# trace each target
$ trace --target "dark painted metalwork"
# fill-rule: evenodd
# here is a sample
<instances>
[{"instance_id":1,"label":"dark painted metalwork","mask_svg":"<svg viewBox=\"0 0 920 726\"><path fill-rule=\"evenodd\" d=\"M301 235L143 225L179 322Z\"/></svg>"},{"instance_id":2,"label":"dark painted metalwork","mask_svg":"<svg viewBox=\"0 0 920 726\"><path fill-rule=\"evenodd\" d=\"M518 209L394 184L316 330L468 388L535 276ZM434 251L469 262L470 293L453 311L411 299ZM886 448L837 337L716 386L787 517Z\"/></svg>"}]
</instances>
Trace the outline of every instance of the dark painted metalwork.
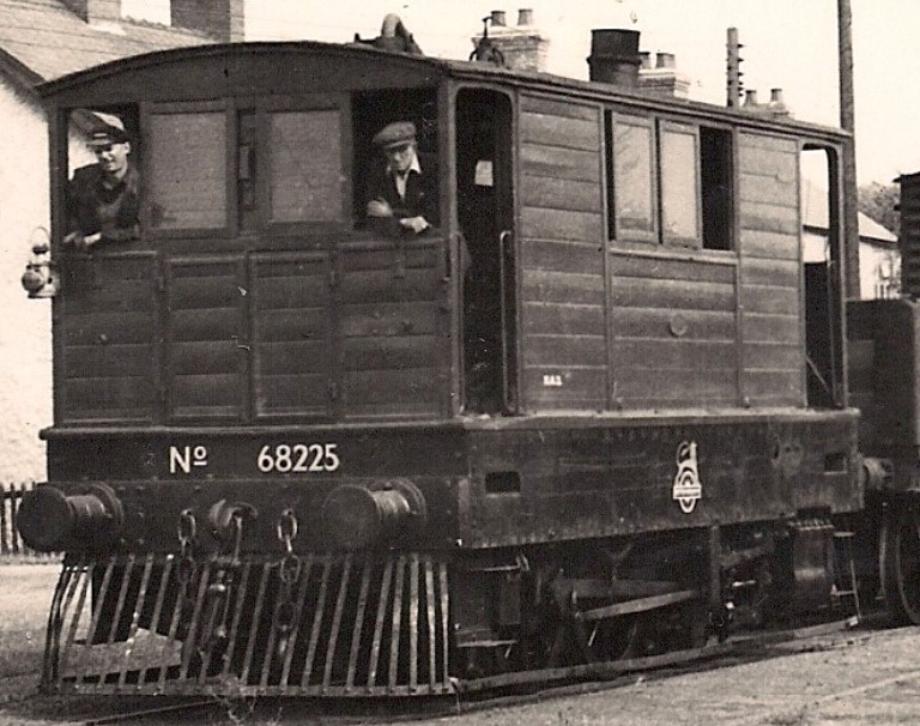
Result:
<instances>
[{"instance_id":1,"label":"dark painted metalwork","mask_svg":"<svg viewBox=\"0 0 920 726\"><path fill-rule=\"evenodd\" d=\"M250 694L352 696L383 695L434 695L452 693L454 686L448 674L449 642L446 563L426 554L380 556L318 554L299 571L295 589L297 614L290 623L290 642L282 649L274 647L282 635L279 559L246 557L241 578L233 592L233 620L225 644L202 640L203 618L208 606L208 582L214 575L214 562L199 563L192 602L185 601L179 590L174 557L149 554L141 567L135 557L67 561L55 591L45 659L44 687L64 691L111 693L192 693L202 687L227 696ZM377 660L382 654L387 668L386 685L377 685ZM111 623L103 623L101 613L114 596L116 603ZM92 586L97 606L91 609L86 594ZM171 617L166 615L168 600L175 601ZM379 585L395 578L394 588ZM322 562L321 574L312 562ZM163 617L172 620L167 629Z\"/></svg>"}]
</instances>

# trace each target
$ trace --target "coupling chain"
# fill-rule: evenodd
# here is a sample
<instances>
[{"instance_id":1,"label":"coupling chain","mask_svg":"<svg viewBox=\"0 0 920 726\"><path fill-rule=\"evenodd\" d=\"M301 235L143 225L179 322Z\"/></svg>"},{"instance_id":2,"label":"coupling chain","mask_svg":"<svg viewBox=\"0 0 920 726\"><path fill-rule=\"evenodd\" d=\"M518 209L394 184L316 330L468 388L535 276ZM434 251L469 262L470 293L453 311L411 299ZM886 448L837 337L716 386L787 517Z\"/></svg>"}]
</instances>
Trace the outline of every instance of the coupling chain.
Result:
<instances>
[{"instance_id":1,"label":"coupling chain","mask_svg":"<svg viewBox=\"0 0 920 726\"><path fill-rule=\"evenodd\" d=\"M278 565L278 574L280 583L278 601L275 617L276 626L280 632L278 644L278 658L283 657L289 644L289 637L297 617L297 606L293 592L295 583L299 580L302 568L302 559L294 552L293 541L298 533L298 521L292 509L285 509L277 521L277 535L284 548L284 554Z\"/></svg>"},{"instance_id":2,"label":"coupling chain","mask_svg":"<svg viewBox=\"0 0 920 726\"><path fill-rule=\"evenodd\" d=\"M177 536L180 546L180 552L176 575L180 588L181 608L185 615L180 622L180 631L186 628L194 608L195 594L194 590L198 577L198 570L194 555L194 548L197 536L197 522L193 512L189 509L185 509L180 513L177 525Z\"/></svg>"},{"instance_id":3,"label":"coupling chain","mask_svg":"<svg viewBox=\"0 0 920 726\"><path fill-rule=\"evenodd\" d=\"M189 585L194 578L196 567L193 552L197 534L197 523L193 512L189 509L185 509L180 513L177 528L177 536L180 546L179 564L177 570L177 577L184 590L187 590Z\"/></svg>"},{"instance_id":4,"label":"coupling chain","mask_svg":"<svg viewBox=\"0 0 920 726\"><path fill-rule=\"evenodd\" d=\"M230 617L231 594L236 574L241 564L240 554L242 540L244 515L239 511L234 511L229 525L233 530L231 542L232 546L229 558L222 561L216 554L214 560L216 570L214 580L207 588L207 607L208 613L205 620L205 626L201 634L200 642L202 651L212 652L217 648L226 644L229 638L228 624Z\"/></svg>"}]
</instances>

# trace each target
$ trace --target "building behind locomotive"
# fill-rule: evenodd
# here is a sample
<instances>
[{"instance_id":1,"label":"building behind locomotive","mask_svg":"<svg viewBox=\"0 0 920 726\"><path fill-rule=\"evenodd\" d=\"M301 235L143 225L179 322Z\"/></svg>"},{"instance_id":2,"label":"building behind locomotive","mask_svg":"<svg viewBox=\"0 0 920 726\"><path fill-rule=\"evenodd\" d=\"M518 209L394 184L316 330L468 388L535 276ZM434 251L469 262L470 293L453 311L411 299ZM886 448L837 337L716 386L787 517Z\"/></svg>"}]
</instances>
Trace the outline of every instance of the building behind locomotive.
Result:
<instances>
[{"instance_id":1,"label":"building behind locomotive","mask_svg":"<svg viewBox=\"0 0 920 726\"><path fill-rule=\"evenodd\" d=\"M795 608L827 606L833 590L831 517L861 509L854 412L845 406L839 214L831 215L829 257L819 265L802 264L798 199L802 154L822 155L834 213L840 206L838 159L845 136L831 129L646 94L604 82L629 76L631 52L610 49L610 33L596 33L591 82L379 51L311 43L234 45L157 54L103 66L44 86L52 119L53 254L61 282L54 303L55 425L47 431L50 482L31 499L19 524L32 545L96 557L178 553L203 560L217 553L275 558L331 550L423 554L450 575L450 647L470 655L523 642L525 625L542 619L524 597L542 603L589 581L595 605L634 600L637 613L691 600L721 612L734 583L753 577L757 589L779 579ZM140 239L80 254L63 248L67 123L77 108L119 115L133 136L143 195ZM419 147L437 158L441 226L417 237L388 238L364 226L363 213L374 132L396 119L415 123Z\"/></svg>"}]
</instances>

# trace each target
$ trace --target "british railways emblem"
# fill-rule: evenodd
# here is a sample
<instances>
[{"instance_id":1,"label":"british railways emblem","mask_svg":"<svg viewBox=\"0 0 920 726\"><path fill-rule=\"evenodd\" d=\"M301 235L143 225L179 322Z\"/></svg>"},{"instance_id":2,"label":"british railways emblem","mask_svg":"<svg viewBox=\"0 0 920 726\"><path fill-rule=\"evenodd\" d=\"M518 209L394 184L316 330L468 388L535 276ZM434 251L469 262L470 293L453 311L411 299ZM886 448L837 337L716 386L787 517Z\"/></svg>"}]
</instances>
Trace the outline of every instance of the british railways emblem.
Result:
<instances>
[{"instance_id":1,"label":"british railways emblem","mask_svg":"<svg viewBox=\"0 0 920 726\"><path fill-rule=\"evenodd\" d=\"M702 486L699 476L697 456L697 443L684 441L678 445L676 458L677 466L677 472L674 479L672 494L673 499L679 503L681 510L688 515L693 512L697 502L702 496Z\"/></svg>"}]
</instances>

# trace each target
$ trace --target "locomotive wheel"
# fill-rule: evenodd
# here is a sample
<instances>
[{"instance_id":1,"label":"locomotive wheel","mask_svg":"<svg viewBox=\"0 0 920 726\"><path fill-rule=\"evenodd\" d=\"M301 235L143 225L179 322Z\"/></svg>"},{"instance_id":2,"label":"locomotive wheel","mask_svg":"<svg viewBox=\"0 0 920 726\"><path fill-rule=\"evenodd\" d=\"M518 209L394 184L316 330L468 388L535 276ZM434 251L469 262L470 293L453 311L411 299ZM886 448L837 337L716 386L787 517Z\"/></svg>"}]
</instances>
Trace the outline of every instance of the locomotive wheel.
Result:
<instances>
[{"instance_id":1,"label":"locomotive wheel","mask_svg":"<svg viewBox=\"0 0 920 726\"><path fill-rule=\"evenodd\" d=\"M880 568L884 593L890 613L895 620L902 623L920 624L920 514L912 508L905 508L896 512L889 511L885 517L880 544Z\"/></svg>"},{"instance_id":2,"label":"locomotive wheel","mask_svg":"<svg viewBox=\"0 0 920 726\"><path fill-rule=\"evenodd\" d=\"M545 662L546 667L554 667L604 661L610 661L633 657L640 653L641 630L639 617L635 615L629 615L611 619L598 624L596 632L591 635L591 627L587 624L573 619L559 622L556 626Z\"/></svg>"},{"instance_id":3,"label":"locomotive wheel","mask_svg":"<svg viewBox=\"0 0 920 726\"><path fill-rule=\"evenodd\" d=\"M606 621L600 625L591 648L602 660L617 660L630 658L641 654L642 633L643 629L640 617L636 615L627 615Z\"/></svg>"}]
</instances>

